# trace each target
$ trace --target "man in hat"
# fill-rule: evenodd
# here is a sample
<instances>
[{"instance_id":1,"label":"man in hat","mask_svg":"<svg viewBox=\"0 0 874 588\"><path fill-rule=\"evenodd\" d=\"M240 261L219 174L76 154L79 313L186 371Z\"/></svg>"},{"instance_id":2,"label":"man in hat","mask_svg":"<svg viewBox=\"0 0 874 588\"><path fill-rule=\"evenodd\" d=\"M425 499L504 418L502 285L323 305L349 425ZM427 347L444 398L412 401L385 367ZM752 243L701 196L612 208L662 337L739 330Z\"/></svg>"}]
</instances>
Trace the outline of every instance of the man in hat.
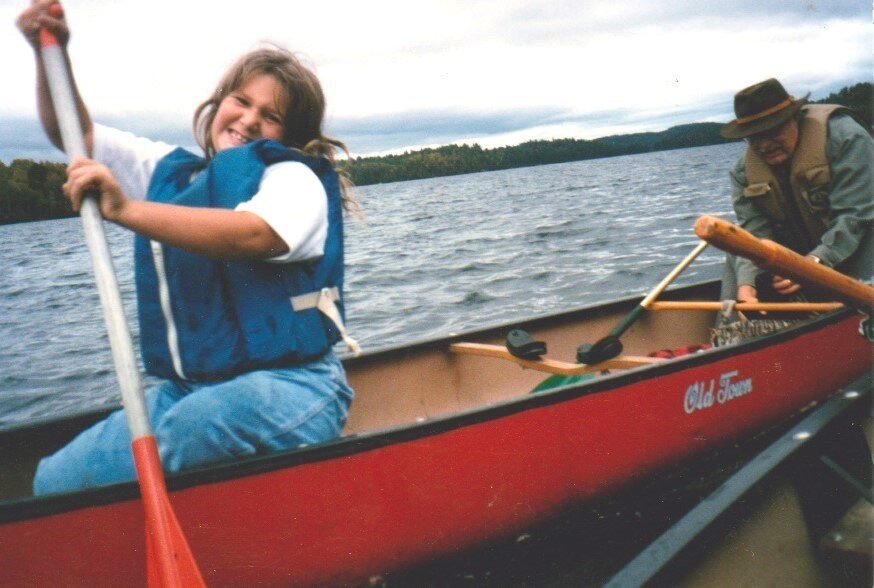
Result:
<instances>
[{"instance_id":1,"label":"man in hat","mask_svg":"<svg viewBox=\"0 0 874 588\"><path fill-rule=\"evenodd\" d=\"M874 145L871 128L853 112L841 106L807 104L807 96L797 100L788 94L780 82L772 78L742 90L734 96L735 120L723 126L721 133L724 138L747 140L748 146L745 154L730 173L733 204L738 223L757 237L771 239L813 260L860 279L870 279L874 273L874 249L871 229L874 222ZM802 290L800 285L780 276L767 276L748 260L729 256L721 298L749 302L757 302L764 288L775 291L778 298L792 295Z\"/></svg>"}]
</instances>

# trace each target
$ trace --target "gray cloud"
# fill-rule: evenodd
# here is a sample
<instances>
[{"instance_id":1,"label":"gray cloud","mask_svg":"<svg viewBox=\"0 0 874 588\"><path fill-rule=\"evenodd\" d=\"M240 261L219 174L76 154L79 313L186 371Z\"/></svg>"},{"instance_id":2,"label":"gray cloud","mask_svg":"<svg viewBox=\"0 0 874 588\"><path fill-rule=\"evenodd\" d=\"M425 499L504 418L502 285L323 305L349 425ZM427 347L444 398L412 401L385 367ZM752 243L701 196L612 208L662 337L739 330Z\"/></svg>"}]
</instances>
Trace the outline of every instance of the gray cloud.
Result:
<instances>
[{"instance_id":1,"label":"gray cloud","mask_svg":"<svg viewBox=\"0 0 874 588\"><path fill-rule=\"evenodd\" d=\"M356 120L337 120L330 128L331 133L344 141L355 156L401 149L410 146L439 145L476 140L541 127L559 127L572 124L596 128L604 126L641 125L641 113L631 110L613 110L579 115L566 110L546 108L513 110L490 113L481 113L457 111L427 112L408 112ZM664 123L665 127L690 121L691 112L676 112L665 115L656 115L656 120L646 120L647 125ZM569 132L564 136L569 137L574 134Z\"/></svg>"},{"instance_id":2,"label":"gray cloud","mask_svg":"<svg viewBox=\"0 0 874 588\"><path fill-rule=\"evenodd\" d=\"M15 159L31 159L39 161L64 161L64 154L51 145L42 130L40 123L35 119L19 117L0 117L0 160L9 163Z\"/></svg>"},{"instance_id":3,"label":"gray cloud","mask_svg":"<svg viewBox=\"0 0 874 588\"><path fill-rule=\"evenodd\" d=\"M438 145L475 140L534 128L573 125L578 128L627 127L629 133L644 127L655 130L665 129L675 125L708 120L727 121L731 116L732 94L703 98L691 107L667 111L653 111L634 109L618 109L580 114L561 108L527 108L483 113L455 110L427 111L411 111L359 118L340 118L328 120L327 134L345 141L354 157L427 145ZM0 160L8 163L17 158L54 161L64 161L64 155L48 143L37 120L17 117L0 117ZM114 117L96 117L100 122L144 136L197 150L193 140L189 120L164 116L137 115L128 118ZM821 99L845 86L858 83L861 79L850 79L813 90L812 99ZM788 89L800 96L813 89L797 84ZM565 137L574 137L570 131Z\"/></svg>"},{"instance_id":4,"label":"gray cloud","mask_svg":"<svg viewBox=\"0 0 874 588\"><path fill-rule=\"evenodd\" d=\"M484 25L492 35L499 35L515 42L553 44L558 39L584 39L588 36L607 34L621 36L631 35L636 28L654 26L666 29L681 27L687 29L743 29L778 25L783 26L840 19L869 23L871 6L859 1L835 0L732 0L728 1L664 0L657 2L618 3L612 5L596 0L558 0L557 2L534 3L514 11L501 14L494 21Z\"/></svg>"},{"instance_id":5,"label":"gray cloud","mask_svg":"<svg viewBox=\"0 0 874 588\"><path fill-rule=\"evenodd\" d=\"M553 108L512 110L482 113L449 110L443 111L413 111L356 119L340 119L330 122L329 132L344 141L355 156L401 149L407 146L438 145L464 141L541 127L559 127L563 125L595 129L606 127L628 127L628 133L635 132L642 127L654 130L663 130L675 125L708 121L729 121L732 117L733 92L702 99L690 107L666 111L630 109L616 109L580 114L564 109ZM862 79L851 79L840 82L833 82L812 92L811 99L821 99L843 87L858 83ZM812 89L801 86L788 88L798 95L803 95ZM564 137L574 137L573 133L569 133Z\"/></svg>"},{"instance_id":6,"label":"gray cloud","mask_svg":"<svg viewBox=\"0 0 874 588\"><path fill-rule=\"evenodd\" d=\"M38 161L47 161L62 162L66 160L65 154L53 146L46 137L37 118L13 117L4 117L0 114L0 160L9 163L15 159L30 159ZM94 117L98 122L129 131L139 135L196 150L191 131L186 126L186 121L174 121L168 117L144 115L121 119L117 117L107 118Z\"/></svg>"}]
</instances>

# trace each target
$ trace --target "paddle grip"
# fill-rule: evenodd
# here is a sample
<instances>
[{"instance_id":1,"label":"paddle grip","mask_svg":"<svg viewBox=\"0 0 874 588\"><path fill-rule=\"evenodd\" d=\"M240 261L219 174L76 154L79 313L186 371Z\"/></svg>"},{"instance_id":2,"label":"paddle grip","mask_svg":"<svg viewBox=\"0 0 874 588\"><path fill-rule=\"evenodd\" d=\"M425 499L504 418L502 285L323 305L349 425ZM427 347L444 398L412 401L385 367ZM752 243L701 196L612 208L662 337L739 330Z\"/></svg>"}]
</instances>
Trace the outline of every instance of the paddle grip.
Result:
<instances>
[{"instance_id":1,"label":"paddle grip","mask_svg":"<svg viewBox=\"0 0 874 588\"><path fill-rule=\"evenodd\" d=\"M59 45L59 42L56 36L52 32L45 28L41 28L39 32L40 47L44 49L50 46ZM57 2L48 7L48 14L55 18L62 18L64 14L63 7Z\"/></svg>"}]
</instances>

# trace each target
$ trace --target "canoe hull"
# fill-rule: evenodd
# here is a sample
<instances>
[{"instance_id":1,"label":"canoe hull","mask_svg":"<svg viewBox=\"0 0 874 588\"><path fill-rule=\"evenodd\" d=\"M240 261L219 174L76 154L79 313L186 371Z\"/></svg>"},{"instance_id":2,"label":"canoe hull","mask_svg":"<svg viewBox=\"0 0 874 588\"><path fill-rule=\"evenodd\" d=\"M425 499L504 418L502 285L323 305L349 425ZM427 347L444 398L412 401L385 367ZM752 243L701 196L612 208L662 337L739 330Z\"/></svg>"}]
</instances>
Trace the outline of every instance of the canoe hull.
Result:
<instances>
[{"instance_id":1,"label":"canoe hull","mask_svg":"<svg viewBox=\"0 0 874 588\"><path fill-rule=\"evenodd\" d=\"M516 532L572 506L607 495L640 478L783 421L871 369L871 345L858 334L859 317L845 313L746 345L703 353L549 392L406 426L357 436L285 456L176 476L170 480L172 503L209 586L304 586L354 583ZM5 585L144 585L145 543L142 509L132 484L48 499L23 500L0 510L0 584Z\"/></svg>"}]
</instances>

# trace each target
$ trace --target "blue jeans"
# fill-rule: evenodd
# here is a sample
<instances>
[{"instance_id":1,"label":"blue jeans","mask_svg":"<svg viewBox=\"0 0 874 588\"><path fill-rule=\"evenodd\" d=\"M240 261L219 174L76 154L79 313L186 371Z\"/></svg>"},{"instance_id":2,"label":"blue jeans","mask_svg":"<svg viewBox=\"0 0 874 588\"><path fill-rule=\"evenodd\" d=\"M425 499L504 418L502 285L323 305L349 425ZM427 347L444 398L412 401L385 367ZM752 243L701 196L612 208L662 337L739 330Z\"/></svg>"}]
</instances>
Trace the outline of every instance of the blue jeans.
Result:
<instances>
[{"instance_id":1,"label":"blue jeans","mask_svg":"<svg viewBox=\"0 0 874 588\"><path fill-rule=\"evenodd\" d=\"M221 382L201 383L168 381L151 389L145 396L150 418L165 472L173 472L214 462L275 452L324 441L340 436L353 394L347 383L342 364L330 353L324 357L307 365L251 372ZM41 460L34 481L34 495L68 491L132 480L136 477L130 446L131 441L124 411L119 410L80 434L57 453Z\"/></svg>"}]
</instances>

